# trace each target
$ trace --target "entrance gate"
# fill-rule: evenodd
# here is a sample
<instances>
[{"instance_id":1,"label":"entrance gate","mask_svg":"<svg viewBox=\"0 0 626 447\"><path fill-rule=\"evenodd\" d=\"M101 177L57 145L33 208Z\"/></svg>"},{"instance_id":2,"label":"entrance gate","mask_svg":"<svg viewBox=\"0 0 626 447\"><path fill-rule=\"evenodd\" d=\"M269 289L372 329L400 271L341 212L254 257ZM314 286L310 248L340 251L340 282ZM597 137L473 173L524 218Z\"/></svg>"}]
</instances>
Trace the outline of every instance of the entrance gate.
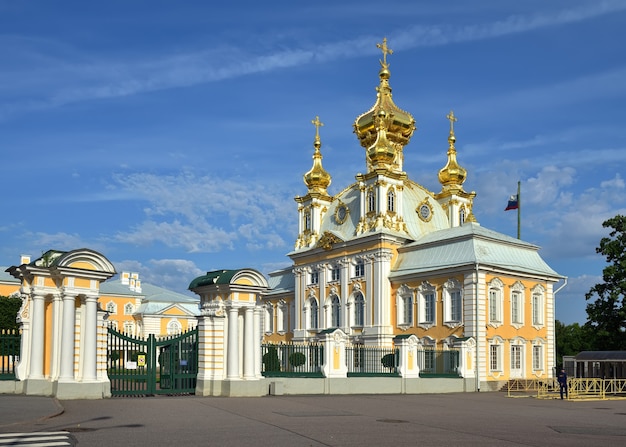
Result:
<instances>
[{"instance_id":1,"label":"entrance gate","mask_svg":"<svg viewBox=\"0 0 626 447\"><path fill-rule=\"evenodd\" d=\"M198 332L197 328L178 335L157 338L151 333L147 338L133 337L109 328L108 333L107 371L111 384L111 392L113 396L148 396L160 394L195 394L198 367L197 344Z\"/></svg>"}]
</instances>

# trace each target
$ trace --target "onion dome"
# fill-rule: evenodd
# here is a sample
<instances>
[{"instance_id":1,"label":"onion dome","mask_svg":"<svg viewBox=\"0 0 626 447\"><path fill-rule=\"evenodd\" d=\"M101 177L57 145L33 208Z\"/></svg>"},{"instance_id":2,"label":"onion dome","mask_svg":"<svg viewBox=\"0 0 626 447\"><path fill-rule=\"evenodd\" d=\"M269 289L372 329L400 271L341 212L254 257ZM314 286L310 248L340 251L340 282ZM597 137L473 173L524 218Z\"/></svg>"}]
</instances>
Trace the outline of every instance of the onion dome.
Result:
<instances>
[{"instance_id":1,"label":"onion dome","mask_svg":"<svg viewBox=\"0 0 626 447\"><path fill-rule=\"evenodd\" d=\"M322 167L321 142L319 135L319 127L323 126L323 123L319 121L319 117L317 115L315 119L310 122L316 126L316 132L314 144L315 150L313 156L313 167L303 176L304 182L310 192L315 192L325 194L327 194L326 188L331 184L331 175Z\"/></svg>"},{"instance_id":2,"label":"onion dome","mask_svg":"<svg viewBox=\"0 0 626 447\"><path fill-rule=\"evenodd\" d=\"M393 54L392 50L387 47L387 41L385 37L382 44L377 44L383 53L383 60L380 61L381 69L379 73L380 83L377 89L377 98L373 107L363 114L357 117L354 123L354 130L360 141L361 146L369 151L380 138L380 117L384 117L384 125L386 138L389 143L389 147L393 149L397 157L401 155L403 147L408 143L415 129L415 121L411 114L398 108L392 100L392 90L389 84L390 73L388 64L386 60L387 54Z\"/></svg>"},{"instance_id":3,"label":"onion dome","mask_svg":"<svg viewBox=\"0 0 626 447\"><path fill-rule=\"evenodd\" d=\"M467 171L459 165L456 159L456 154L455 143L456 139L454 133L454 122L458 121L454 115L453 110L446 117L450 122L450 133L448 138L449 146L447 153L448 160L446 166L440 170L438 176L439 182L443 185L444 189L461 189L461 185L466 181Z\"/></svg>"}]
</instances>

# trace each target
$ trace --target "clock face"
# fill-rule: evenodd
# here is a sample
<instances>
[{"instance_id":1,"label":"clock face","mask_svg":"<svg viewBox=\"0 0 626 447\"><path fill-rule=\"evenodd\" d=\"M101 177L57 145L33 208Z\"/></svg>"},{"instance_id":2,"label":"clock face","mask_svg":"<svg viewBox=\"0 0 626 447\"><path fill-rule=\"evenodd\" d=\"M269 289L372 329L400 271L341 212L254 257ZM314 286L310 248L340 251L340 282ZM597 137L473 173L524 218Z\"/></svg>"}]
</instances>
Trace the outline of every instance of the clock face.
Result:
<instances>
[{"instance_id":1,"label":"clock face","mask_svg":"<svg viewBox=\"0 0 626 447\"><path fill-rule=\"evenodd\" d=\"M429 221L431 217L431 210L430 206L427 205L429 204L423 204L419 207L418 211L420 218L425 221Z\"/></svg>"},{"instance_id":2,"label":"clock face","mask_svg":"<svg viewBox=\"0 0 626 447\"><path fill-rule=\"evenodd\" d=\"M343 224L345 221L347 217L348 211L345 205L342 204L337 207L335 214L335 220L336 220L338 224Z\"/></svg>"}]
</instances>

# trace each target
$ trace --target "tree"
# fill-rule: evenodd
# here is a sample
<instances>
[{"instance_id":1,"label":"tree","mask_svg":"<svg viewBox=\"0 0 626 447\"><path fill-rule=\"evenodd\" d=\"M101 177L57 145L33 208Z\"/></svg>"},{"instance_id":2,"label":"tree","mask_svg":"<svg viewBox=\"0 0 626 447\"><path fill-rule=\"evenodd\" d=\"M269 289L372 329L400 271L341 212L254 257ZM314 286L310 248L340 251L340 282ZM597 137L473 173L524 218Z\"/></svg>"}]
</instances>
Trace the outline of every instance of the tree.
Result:
<instances>
[{"instance_id":1,"label":"tree","mask_svg":"<svg viewBox=\"0 0 626 447\"><path fill-rule=\"evenodd\" d=\"M592 287L585 297L588 302L586 310L588 315L587 327L593 330L594 334L596 349L605 350L626 350L626 216L618 215L603 222L603 227L609 227L613 229L607 237L602 238L596 252L604 255L609 265L603 269L603 282Z\"/></svg>"},{"instance_id":2,"label":"tree","mask_svg":"<svg viewBox=\"0 0 626 447\"><path fill-rule=\"evenodd\" d=\"M20 327L16 321L17 315L22 304L21 298L14 296L12 297L0 296L0 329L17 329Z\"/></svg>"},{"instance_id":3,"label":"tree","mask_svg":"<svg viewBox=\"0 0 626 447\"><path fill-rule=\"evenodd\" d=\"M566 325L556 319L555 324L556 350L557 354L557 365L563 365L563 356L572 356L577 354L582 351L595 350L592 331L586 326L582 326L577 323Z\"/></svg>"}]
</instances>

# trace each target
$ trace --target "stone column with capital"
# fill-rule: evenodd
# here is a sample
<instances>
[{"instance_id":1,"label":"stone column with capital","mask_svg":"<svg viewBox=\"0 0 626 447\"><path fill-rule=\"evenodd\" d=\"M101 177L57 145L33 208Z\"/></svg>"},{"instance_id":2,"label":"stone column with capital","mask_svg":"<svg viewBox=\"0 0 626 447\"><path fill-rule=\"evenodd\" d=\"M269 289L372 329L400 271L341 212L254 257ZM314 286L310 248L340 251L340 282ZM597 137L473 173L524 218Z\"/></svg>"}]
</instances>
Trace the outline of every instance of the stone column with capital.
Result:
<instances>
[{"instance_id":1,"label":"stone column with capital","mask_svg":"<svg viewBox=\"0 0 626 447\"><path fill-rule=\"evenodd\" d=\"M243 376L244 380L251 380L255 379L255 348L254 325L254 307L248 305L244 310L244 332L243 355Z\"/></svg>"},{"instance_id":2,"label":"stone column with capital","mask_svg":"<svg viewBox=\"0 0 626 447\"><path fill-rule=\"evenodd\" d=\"M62 304L61 336L60 363L59 382L69 382L74 381L75 375L74 366L75 344L75 301L78 294L65 292L62 298Z\"/></svg>"},{"instance_id":3,"label":"stone column with capital","mask_svg":"<svg viewBox=\"0 0 626 447\"><path fill-rule=\"evenodd\" d=\"M227 379L232 380L236 380L240 378L239 371L239 309L231 305L228 309L228 331L227 350L226 354L227 358Z\"/></svg>"},{"instance_id":4,"label":"stone column with capital","mask_svg":"<svg viewBox=\"0 0 626 447\"><path fill-rule=\"evenodd\" d=\"M97 376L96 372L97 368L97 295L88 295L84 297L85 305L85 315L83 319L83 326L81 330L83 333L81 349L81 353L83 369L83 373L82 378L84 382L96 381Z\"/></svg>"}]
</instances>

